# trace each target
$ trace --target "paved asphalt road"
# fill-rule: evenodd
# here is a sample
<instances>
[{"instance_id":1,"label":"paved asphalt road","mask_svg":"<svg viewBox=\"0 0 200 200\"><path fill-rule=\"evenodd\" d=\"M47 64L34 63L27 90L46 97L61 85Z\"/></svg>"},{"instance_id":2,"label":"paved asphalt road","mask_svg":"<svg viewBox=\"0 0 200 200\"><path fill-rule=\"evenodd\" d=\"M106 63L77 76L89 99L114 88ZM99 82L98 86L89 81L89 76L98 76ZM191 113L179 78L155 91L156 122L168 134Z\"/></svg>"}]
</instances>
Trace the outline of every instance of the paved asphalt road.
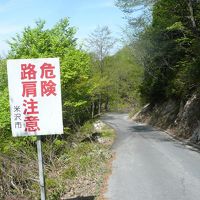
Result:
<instances>
[{"instance_id":1,"label":"paved asphalt road","mask_svg":"<svg viewBox=\"0 0 200 200\"><path fill-rule=\"evenodd\" d=\"M108 182L108 190L104 196L109 200L200 200L200 153L189 147L184 145L168 136L165 132L158 131L149 126L136 123L128 119L128 116L124 114L107 114L101 119L105 122L113 127L117 132L117 138L112 150L116 152L116 158L113 163L113 171Z\"/></svg>"}]
</instances>

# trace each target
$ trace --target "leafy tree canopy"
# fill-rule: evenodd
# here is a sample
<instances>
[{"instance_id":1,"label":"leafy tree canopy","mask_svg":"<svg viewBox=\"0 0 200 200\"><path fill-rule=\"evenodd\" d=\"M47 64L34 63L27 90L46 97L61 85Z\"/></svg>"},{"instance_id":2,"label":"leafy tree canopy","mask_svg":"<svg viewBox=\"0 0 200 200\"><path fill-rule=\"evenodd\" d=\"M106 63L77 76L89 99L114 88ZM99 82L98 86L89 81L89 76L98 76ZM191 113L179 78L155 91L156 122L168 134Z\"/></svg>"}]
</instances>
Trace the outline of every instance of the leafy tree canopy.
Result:
<instances>
[{"instance_id":1,"label":"leafy tree canopy","mask_svg":"<svg viewBox=\"0 0 200 200\"><path fill-rule=\"evenodd\" d=\"M9 58L31 58L60 57L61 67L61 81L62 89L63 111L65 125L74 126L85 118L87 119L87 114L86 110L89 99L88 95L88 91L89 63L90 58L87 54L80 50L76 46L76 40L74 36L76 31L74 27L71 27L67 18L61 20L50 29L45 29L45 21L39 20L41 21L36 22L36 26L34 28L26 27L21 34L19 34L15 37L9 42L11 49L9 53Z\"/></svg>"}]
</instances>

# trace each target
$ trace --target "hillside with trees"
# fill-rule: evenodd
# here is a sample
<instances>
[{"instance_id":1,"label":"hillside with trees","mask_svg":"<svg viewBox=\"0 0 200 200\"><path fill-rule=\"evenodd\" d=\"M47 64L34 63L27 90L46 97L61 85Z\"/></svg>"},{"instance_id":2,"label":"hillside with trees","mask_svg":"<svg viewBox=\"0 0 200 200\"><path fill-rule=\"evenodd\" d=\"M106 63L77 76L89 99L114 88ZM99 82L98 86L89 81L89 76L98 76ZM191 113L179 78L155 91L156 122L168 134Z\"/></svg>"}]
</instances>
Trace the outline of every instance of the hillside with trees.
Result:
<instances>
[{"instance_id":1,"label":"hillside with trees","mask_svg":"<svg viewBox=\"0 0 200 200\"><path fill-rule=\"evenodd\" d=\"M156 125L172 130L178 135L183 137L190 138L198 142L200 138L199 135L199 107L200 103L199 98L200 94L199 90L200 72L200 59L199 55L200 45L200 2L196 0L172 1L174 0L140 1L118 0L117 4L126 15L129 23L129 30L132 34L130 43L136 56L144 68L144 78L140 88L142 99L144 103L150 103L140 118ZM137 8L145 13L138 17L131 16ZM145 119L148 113L150 117Z\"/></svg>"}]
</instances>

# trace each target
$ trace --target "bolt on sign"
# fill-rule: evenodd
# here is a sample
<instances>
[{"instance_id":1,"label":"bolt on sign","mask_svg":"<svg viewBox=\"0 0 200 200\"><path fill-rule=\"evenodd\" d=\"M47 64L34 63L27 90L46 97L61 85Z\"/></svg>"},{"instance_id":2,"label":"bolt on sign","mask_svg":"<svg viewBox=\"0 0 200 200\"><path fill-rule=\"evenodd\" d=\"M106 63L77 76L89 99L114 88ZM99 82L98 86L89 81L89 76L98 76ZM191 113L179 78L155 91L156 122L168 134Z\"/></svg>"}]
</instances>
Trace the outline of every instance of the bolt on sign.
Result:
<instances>
[{"instance_id":1,"label":"bolt on sign","mask_svg":"<svg viewBox=\"0 0 200 200\"><path fill-rule=\"evenodd\" d=\"M15 59L7 61L7 67L8 79L9 91L10 105L11 115L12 133L14 137L19 136L37 136L42 135L63 134L63 129L62 110L61 97L60 74L59 58L40 58L38 59Z\"/></svg>"}]
</instances>

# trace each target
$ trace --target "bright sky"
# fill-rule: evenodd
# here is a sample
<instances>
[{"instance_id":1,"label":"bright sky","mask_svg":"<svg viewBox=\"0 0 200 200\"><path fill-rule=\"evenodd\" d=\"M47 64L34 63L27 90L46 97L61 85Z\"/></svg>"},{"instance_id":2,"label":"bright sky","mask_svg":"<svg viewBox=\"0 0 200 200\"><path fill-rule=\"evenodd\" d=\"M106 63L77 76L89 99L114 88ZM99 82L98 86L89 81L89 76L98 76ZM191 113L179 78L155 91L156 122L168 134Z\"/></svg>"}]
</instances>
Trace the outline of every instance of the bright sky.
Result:
<instances>
[{"instance_id":1,"label":"bright sky","mask_svg":"<svg viewBox=\"0 0 200 200\"><path fill-rule=\"evenodd\" d=\"M120 38L121 34L121 28L125 22L123 19L123 14L118 8L114 6L114 0L0 0L0 54L5 55L8 50L8 45L5 40L9 40L13 36L22 31L24 27L29 25L33 26L36 20L41 19L47 21L47 27L51 27L62 18L69 17L71 25L77 27L78 31L76 36L81 41L89 35L98 25L102 26L107 25L113 33L114 36Z\"/></svg>"}]
</instances>

